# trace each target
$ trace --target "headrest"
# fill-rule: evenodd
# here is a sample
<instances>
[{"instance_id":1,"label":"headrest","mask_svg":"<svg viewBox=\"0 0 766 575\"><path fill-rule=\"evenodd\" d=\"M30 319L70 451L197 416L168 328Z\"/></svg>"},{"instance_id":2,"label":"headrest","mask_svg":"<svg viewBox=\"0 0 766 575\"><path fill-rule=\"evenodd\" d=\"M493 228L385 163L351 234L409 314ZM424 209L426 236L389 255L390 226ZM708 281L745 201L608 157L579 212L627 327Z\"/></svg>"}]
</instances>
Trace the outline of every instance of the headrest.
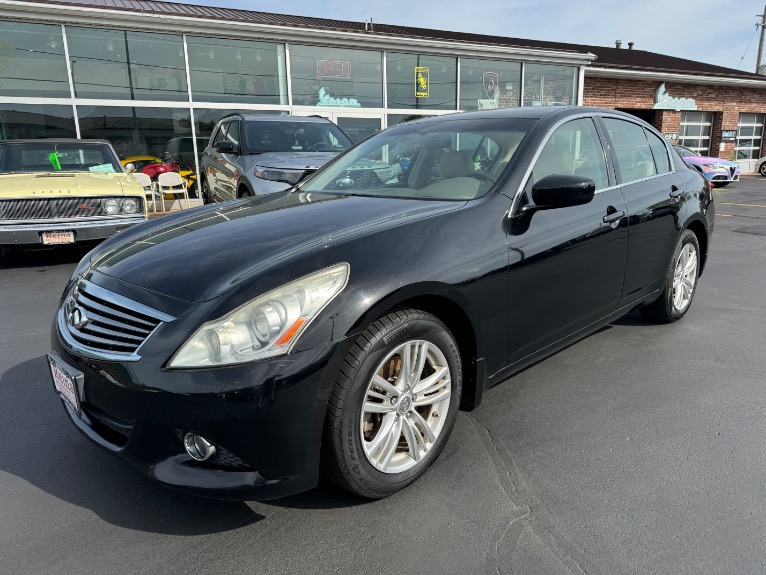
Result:
<instances>
[{"instance_id":1,"label":"headrest","mask_svg":"<svg viewBox=\"0 0 766 575\"><path fill-rule=\"evenodd\" d=\"M475 171L475 167L471 159L470 151L449 151L444 153L440 163L442 175L446 178L451 178L465 176Z\"/></svg>"}]
</instances>

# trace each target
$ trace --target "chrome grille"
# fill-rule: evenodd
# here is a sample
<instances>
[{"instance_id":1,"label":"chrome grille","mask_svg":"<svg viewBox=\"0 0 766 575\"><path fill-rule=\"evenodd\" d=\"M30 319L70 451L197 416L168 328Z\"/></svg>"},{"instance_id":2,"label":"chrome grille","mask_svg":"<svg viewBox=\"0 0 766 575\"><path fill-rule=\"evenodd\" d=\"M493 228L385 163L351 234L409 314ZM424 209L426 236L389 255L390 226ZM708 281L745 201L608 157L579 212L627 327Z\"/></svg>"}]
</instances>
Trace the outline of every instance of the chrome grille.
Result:
<instances>
[{"instance_id":1,"label":"chrome grille","mask_svg":"<svg viewBox=\"0 0 766 575\"><path fill-rule=\"evenodd\" d=\"M138 360L137 350L150 334L163 322L173 321L173 317L143 305L82 279L70 292L60 310L59 321L60 330L71 345L98 357Z\"/></svg>"},{"instance_id":2,"label":"chrome grille","mask_svg":"<svg viewBox=\"0 0 766 575\"><path fill-rule=\"evenodd\" d=\"M106 215L102 207L103 197L57 197L55 198L31 198L0 200L0 220L52 219L59 218L74 218L100 216Z\"/></svg>"}]
</instances>

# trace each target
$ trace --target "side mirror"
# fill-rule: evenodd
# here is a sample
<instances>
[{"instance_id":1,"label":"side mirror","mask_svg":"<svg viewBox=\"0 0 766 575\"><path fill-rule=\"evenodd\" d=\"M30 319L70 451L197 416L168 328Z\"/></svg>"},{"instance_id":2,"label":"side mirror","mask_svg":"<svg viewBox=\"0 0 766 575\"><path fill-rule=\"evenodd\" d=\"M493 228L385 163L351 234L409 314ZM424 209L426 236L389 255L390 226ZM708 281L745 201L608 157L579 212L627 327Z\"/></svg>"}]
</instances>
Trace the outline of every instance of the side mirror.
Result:
<instances>
[{"instance_id":1,"label":"side mirror","mask_svg":"<svg viewBox=\"0 0 766 575\"><path fill-rule=\"evenodd\" d=\"M136 168L134 164L132 163L127 163L124 167L126 173L132 173L136 172Z\"/></svg>"},{"instance_id":2,"label":"side mirror","mask_svg":"<svg viewBox=\"0 0 766 575\"><path fill-rule=\"evenodd\" d=\"M526 212L547 209L554 209L587 204L593 199L595 192L595 183L592 179L581 176L560 174L553 174L541 179L532 186L532 198L534 205L526 206L521 210Z\"/></svg>"},{"instance_id":3,"label":"side mirror","mask_svg":"<svg viewBox=\"0 0 766 575\"><path fill-rule=\"evenodd\" d=\"M229 141L224 140L214 143L213 148L217 151L223 153L230 153L234 151L234 147L233 143Z\"/></svg>"}]
</instances>

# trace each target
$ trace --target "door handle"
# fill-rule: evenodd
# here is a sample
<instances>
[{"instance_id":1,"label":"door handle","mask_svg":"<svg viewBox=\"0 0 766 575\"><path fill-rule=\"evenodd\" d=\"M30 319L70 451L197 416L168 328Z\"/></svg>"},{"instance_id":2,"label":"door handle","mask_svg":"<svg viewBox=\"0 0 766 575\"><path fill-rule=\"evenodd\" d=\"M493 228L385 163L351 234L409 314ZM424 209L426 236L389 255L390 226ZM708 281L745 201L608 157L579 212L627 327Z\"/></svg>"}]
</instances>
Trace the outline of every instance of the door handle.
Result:
<instances>
[{"instance_id":1,"label":"door handle","mask_svg":"<svg viewBox=\"0 0 766 575\"><path fill-rule=\"evenodd\" d=\"M671 190L669 194L670 198L676 199L680 197L683 193L677 186L673 185L672 184L671 189Z\"/></svg>"},{"instance_id":2,"label":"door handle","mask_svg":"<svg viewBox=\"0 0 766 575\"><path fill-rule=\"evenodd\" d=\"M615 210L612 206L607 210L607 214L603 218L603 223L612 223L618 221L626 215L626 210Z\"/></svg>"}]
</instances>

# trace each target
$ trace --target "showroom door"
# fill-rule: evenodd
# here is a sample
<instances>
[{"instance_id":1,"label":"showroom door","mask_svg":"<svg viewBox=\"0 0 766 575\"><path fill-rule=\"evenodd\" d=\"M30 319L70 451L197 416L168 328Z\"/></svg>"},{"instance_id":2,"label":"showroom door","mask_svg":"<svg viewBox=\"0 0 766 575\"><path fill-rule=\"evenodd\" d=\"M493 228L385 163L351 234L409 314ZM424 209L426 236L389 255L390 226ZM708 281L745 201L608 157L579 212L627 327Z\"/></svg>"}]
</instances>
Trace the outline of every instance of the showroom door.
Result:
<instances>
[{"instance_id":1,"label":"showroom door","mask_svg":"<svg viewBox=\"0 0 766 575\"><path fill-rule=\"evenodd\" d=\"M309 116L322 116L332 121L338 125L351 140L355 144L381 129L382 127L383 115L375 113L364 113L350 112L345 110L337 111L330 111L319 108L301 109L293 109L292 115Z\"/></svg>"}]
</instances>

